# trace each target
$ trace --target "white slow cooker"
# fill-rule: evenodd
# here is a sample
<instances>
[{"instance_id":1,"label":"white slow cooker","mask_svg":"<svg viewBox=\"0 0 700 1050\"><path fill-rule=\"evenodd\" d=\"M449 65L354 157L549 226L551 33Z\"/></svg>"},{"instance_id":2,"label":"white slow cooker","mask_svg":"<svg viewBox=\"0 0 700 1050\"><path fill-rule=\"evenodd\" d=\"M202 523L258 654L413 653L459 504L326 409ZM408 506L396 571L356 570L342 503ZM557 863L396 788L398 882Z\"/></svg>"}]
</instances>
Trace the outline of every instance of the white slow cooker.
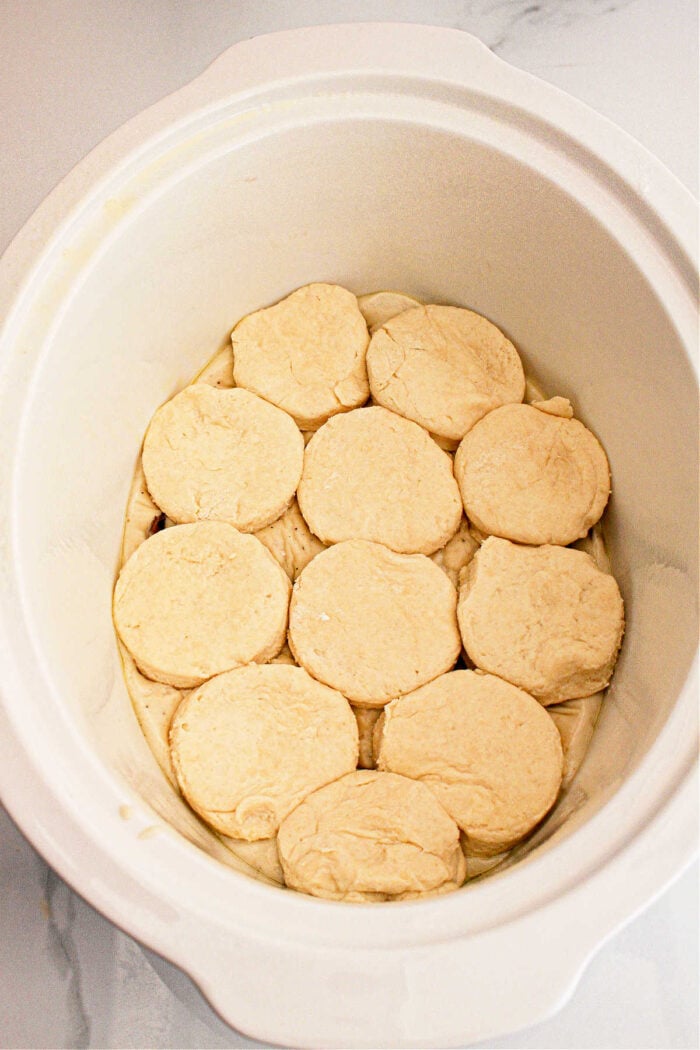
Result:
<instances>
[{"instance_id":1,"label":"white slow cooker","mask_svg":"<svg viewBox=\"0 0 700 1050\"><path fill-rule=\"evenodd\" d=\"M697 206L676 180L635 142L584 106L499 60L476 40L458 31L410 25L337 25L275 34L236 45L193 83L133 120L92 152L48 198L16 239L0 264L0 417L3 439L0 461L0 790L4 804L34 845L71 885L114 922L189 975L226 1021L253 1037L296 1047L414 1047L464 1044L534 1023L563 1003L595 948L680 873L693 854L696 834L696 470ZM427 300L461 303L498 321L549 393L567 395L607 448L615 481L606 534L629 621L622 654L585 764L519 864L442 899L381 905L348 905L312 899L266 885L223 863L215 840L198 825L160 773L139 732L122 679L109 610L125 504L140 438L155 407L189 380L243 314L311 280L335 281L360 292L393 287Z\"/></svg>"}]
</instances>

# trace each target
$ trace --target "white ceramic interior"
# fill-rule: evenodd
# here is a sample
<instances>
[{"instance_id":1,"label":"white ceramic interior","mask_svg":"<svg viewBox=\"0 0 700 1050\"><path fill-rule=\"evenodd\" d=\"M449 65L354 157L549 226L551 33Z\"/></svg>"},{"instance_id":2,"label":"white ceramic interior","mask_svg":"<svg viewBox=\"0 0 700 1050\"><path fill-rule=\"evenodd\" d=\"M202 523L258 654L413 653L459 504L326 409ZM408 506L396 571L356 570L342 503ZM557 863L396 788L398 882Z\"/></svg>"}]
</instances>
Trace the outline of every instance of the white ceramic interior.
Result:
<instances>
[{"instance_id":1,"label":"white ceramic interior","mask_svg":"<svg viewBox=\"0 0 700 1050\"><path fill-rule=\"evenodd\" d=\"M226 1020L252 1035L288 1045L408 1046L461 1044L533 1022L561 1003L597 944L665 885L691 856L695 825L690 773L695 755L693 660L696 644L696 440L694 204L673 177L629 138L579 104L501 62L465 33L411 26L336 26L277 34L236 46L194 83L133 121L96 150L50 197L10 249L0 269L2 333L0 541L3 705L0 714L0 787L11 814L53 865L108 916L189 973ZM336 281L359 293L384 287L471 307L500 324L549 393L566 394L609 451L614 489L606 533L627 609L628 628L619 665L583 770L523 861L503 874L440 900L379 906L337 905L264 886L213 859L214 845L165 783L141 737L124 688L110 619L110 602L127 493L141 436L155 407L177 390L221 344L238 317L310 280Z\"/></svg>"}]
</instances>

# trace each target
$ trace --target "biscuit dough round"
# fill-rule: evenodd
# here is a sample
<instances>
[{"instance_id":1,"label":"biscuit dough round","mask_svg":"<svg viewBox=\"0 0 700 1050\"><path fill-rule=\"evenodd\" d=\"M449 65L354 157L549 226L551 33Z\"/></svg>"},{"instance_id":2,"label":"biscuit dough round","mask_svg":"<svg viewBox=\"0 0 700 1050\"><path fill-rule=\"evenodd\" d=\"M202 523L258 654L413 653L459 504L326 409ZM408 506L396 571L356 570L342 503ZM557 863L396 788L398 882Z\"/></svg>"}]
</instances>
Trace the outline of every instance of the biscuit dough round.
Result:
<instances>
[{"instance_id":1,"label":"biscuit dough round","mask_svg":"<svg viewBox=\"0 0 700 1050\"><path fill-rule=\"evenodd\" d=\"M289 507L278 519L255 534L278 562L293 582L305 566L319 553L326 548L325 544L311 532L299 508L298 502L295 498Z\"/></svg>"},{"instance_id":2,"label":"biscuit dough round","mask_svg":"<svg viewBox=\"0 0 700 1050\"><path fill-rule=\"evenodd\" d=\"M317 431L305 450L302 476L297 495L300 508L311 530L327 544L353 539L362 539L382 543L398 553L431 553L444 546L458 528L462 515L462 504L450 457L439 449L426 431L414 423L379 406L359 409L333 418Z\"/></svg>"},{"instance_id":3,"label":"biscuit dough round","mask_svg":"<svg viewBox=\"0 0 700 1050\"><path fill-rule=\"evenodd\" d=\"M358 306L364 318L371 335L377 329L383 325L389 320L407 309L422 305L420 301L403 293L391 291L380 291L371 293L367 293L358 297Z\"/></svg>"},{"instance_id":4,"label":"biscuit dough round","mask_svg":"<svg viewBox=\"0 0 700 1050\"><path fill-rule=\"evenodd\" d=\"M347 775L309 795L282 823L278 837L278 848L286 883L289 887L323 898L351 901L399 900L457 889L464 881L466 866L460 846L458 827L424 785L401 776L373 771L358 771Z\"/></svg>"},{"instance_id":5,"label":"biscuit dough round","mask_svg":"<svg viewBox=\"0 0 700 1050\"><path fill-rule=\"evenodd\" d=\"M181 790L189 803L213 828L231 837L251 841L275 836L281 822L309 793L355 769L358 756L358 729L351 707L341 694L317 682L301 668L281 665L247 666L219 675L192 692L180 705L173 719L170 735L172 761Z\"/></svg>"},{"instance_id":6,"label":"biscuit dough round","mask_svg":"<svg viewBox=\"0 0 700 1050\"><path fill-rule=\"evenodd\" d=\"M378 403L418 423L438 437L459 441L481 417L501 404L522 401L525 390L525 378L520 358L513 344L487 319L467 309L449 306L427 305L406 310L390 320L372 336L367 355L367 364L371 393Z\"/></svg>"},{"instance_id":7,"label":"biscuit dough round","mask_svg":"<svg viewBox=\"0 0 700 1050\"><path fill-rule=\"evenodd\" d=\"M214 675L252 661L262 663L276 655L284 644L291 584L279 565L258 540L218 521L176 526L156 533L138 547L119 574L114 593L113 612L117 632L143 674L152 679L181 688L195 687Z\"/></svg>"},{"instance_id":8,"label":"biscuit dough round","mask_svg":"<svg viewBox=\"0 0 700 1050\"><path fill-rule=\"evenodd\" d=\"M366 367L366 352L370 336L355 295L338 285L315 283L300 288L276 304L248 315L237 324L231 335L234 357L233 374L235 383L257 394L288 412L303 430L315 430L331 416L363 404L369 395Z\"/></svg>"},{"instance_id":9,"label":"biscuit dough round","mask_svg":"<svg viewBox=\"0 0 700 1050\"><path fill-rule=\"evenodd\" d=\"M609 684L624 630L624 609L619 589L613 577L599 570L590 556L578 550L551 545L535 547L517 545L505 539L489 537L463 572L459 595L458 618L465 649L476 666L521 687L546 705L593 694Z\"/></svg>"},{"instance_id":10,"label":"biscuit dough round","mask_svg":"<svg viewBox=\"0 0 700 1050\"><path fill-rule=\"evenodd\" d=\"M290 609L289 645L296 660L316 678L341 691L351 702L368 707L381 707L390 699L422 685L451 668L462 648L455 615L456 592L444 573L424 555L400 555L377 543L355 540L339 543L318 555L302 572L295 584Z\"/></svg>"},{"instance_id":11,"label":"biscuit dough round","mask_svg":"<svg viewBox=\"0 0 700 1050\"><path fill-rule=\"evenodd\" d=\"M142 458L148 488L156 503L176 523L189 523L206 519L225 521L242 531L252 532L262 528L280 516L291 502L301 475L304 445L301 433L289 415L248 391L240 389L217 389L205 383L195 383L179 393L155 412L145 437Z\"/></svg>"},{"instance_id":12,"label":"biscuit dough round","mask_svg":"<svg viewBox=\"0 0 700 1050\"><path fill-rule=\"evenodd\" d=\"M558 794L562 776L562 748L558 730L544 708L526 692L497 677L468 670L455 670L410 693L393 701L384 708L384 723L377 767L419 780L429 787L466 836L468 851L483 854L500 854L525 836L551 808Z\"/></svg>"},{"instance_id":13,"label":"biscuit dough round","mask_svg":"<svg viewBox=\"0 0 700 1050\"><path fill-rule=\"evenodd\" d=\"M526 544L556 544L565 546L582 537L601 517L610 493L610 474L606 455L596 437L578 420L557 414L550 414L548 402L536 406L509 404L489 412L466 434L455 456L454 469L468 518L482 531Z\"/></svg>"}]
</instances>

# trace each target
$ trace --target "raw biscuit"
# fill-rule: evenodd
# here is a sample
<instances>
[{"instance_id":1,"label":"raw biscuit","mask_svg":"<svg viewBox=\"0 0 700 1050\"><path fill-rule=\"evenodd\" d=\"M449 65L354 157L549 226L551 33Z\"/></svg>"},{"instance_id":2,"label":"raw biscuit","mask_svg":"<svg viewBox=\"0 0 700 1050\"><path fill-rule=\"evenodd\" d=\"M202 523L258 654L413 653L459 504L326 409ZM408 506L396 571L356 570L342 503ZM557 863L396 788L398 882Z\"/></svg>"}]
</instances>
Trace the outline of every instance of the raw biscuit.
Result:
<instances>
[{"instance_id":1,"label":"raw biscuit","mask_svg":"<svg viewBox=\"0 0 700 1050\"><path fill-rule=\"evenodd\" d=\"M369 337L366 324L353 294L339 285L315 283L300 288L275 305L248 315L237 324L231 335L234 360L233 372L235 383L252 391L288 412L303 430L315 430L331 416L363 404L369 395L365 358Z\"/></svg>"},{"instance_id":2,"label":"raw biscuit","mask_svg":"<svg viewBox=\"0 0 700 1050\"><path fill-rule=\"evenodd\" d=\"M465 649L477 667L497 675L526 690L546 705L589 695L607 686L612 673L624 630L624 605L614 577L599 570L589 555L577 550L552 545L522 546L501 538L489 537L463 572L457 614Z\"/></svg>"},{"instance_id":3,"label":"raw biscuit","mask_svg":"<svg viewBox=\"0 0 700 1050\"><path fill-rule=\"evenodd\" d=\"M202 522L172 527L157 533L140 545L119 573L114 593L113 612L117 632L143 674L152 679L181 688L195 687L214 675L252 661L264 662L276 655L284 644L291 584L279 565L259 541L222 522Z\"/></svg>"},{"instance_id":4,"label":"raw biscuit","mask_svg":"<svg viewBox=\"0 0 700 1050\"><path fill-rule=\"evenodd\" d=\"M144 442L142 460L149 491L157 504L176 523L189 523L200 520L224 520L245 533L259 530L280 516L291 502L301 475L304 443L301 433L289 415L248 391L240 389L216 389L203 382L187 387L158 410L150 423Z\"/></svg>"},{"instance_id":5,"label":"raw biscuit","mask_svg":"<svg viewBox=\"0 0 700 1050\"><path fill-rule=\"evenodd\" d=\"M431 558L445 573L457 589L459 582L459 575L461 571L469 562L479 548L480 542L473 534L466 518L462 516L458 530L444 547L432 554Z\"/></svg>"},{"instance_id":6,"label":"raw biscuit","mask_svg":"<svg viewBox=\"0 0 700 1050\"><path fill-rule=\"evenodd\" d=\"M278 837L278 848L286 883L290 887L319 897L350 901L399 900L457 889L464 881L466 865L460 846L458 827L424 785L397 775L372 771L358 771L345 776L309 795L282 823Z\"/></svg>"},{"instance_id":7,"label":"raw biscuit","mask_svg":"<svg viewBox=\"0 0 700 1050\"><path fill-rule=\"evenodd\" d=\"M420 426L379 406L359 409L333 418L317 431L305 450L302 476L297 495L301 511L311 530L327 544L354 539L362 539L382 543L398 553L432 553L443 546L457 530L462 514L462 504L450 457L440 450Z\"/></svg>"},{"instance_id":8,"label":"raw biscuit","mask_svg":"<svg viewBox=\"0 0 700 1050\"><path fill-rule=\"evenodd\" d=\"M372 293L367 293L358 297L358 306L364 318L371 335L377 329L383 325L389 320L409 308L422 305L420 301L403 293L390 291L380 291Z\"/></svg>"},{"instance_id":9,"label":"raw biscuit","mask_svg":"<svg viewBox=\"0 0 700 1050\"><path fill-rule=\"evenodd\" d=\"M340 691L351 701L362 706L380 707L391 698L416 688L452 667L461 648L455 615L456 593L445 574L424 555L400 555L377 543L355 540L339 543L318 555L302 572L295 584L290 609L289 644L295 659L315 677Z\"/></svg>"},{"instance_id":10,"label":"raw biscuit","mask_svg":"<svg viewBox=\"0 0 700 1050\"><path fill-rule=\"evenodd\" d=\"M361 707L355 705L351 705L354 714L357 722L359 737L359 749L358 768L367 769L372 769L376 768L373 744L374 732L376 724L382 713L382 709Z\"/></svg>"},{"instance_id":11,"label":"raw biscuit","mask_svg":"<svg viewBox=\"0 0 700 1050\"><path fill-rule=\"evenodd\" d=\"M522 364L515 348L499 329L485 318L469 310L450 306L428 305L407 310L390 320L372 336L367 355L367 367L372 395L378 403L415 421L438 437L459 441L481 417L501 404L522 401L525 389L525 379Z\"/></svg>"},{"instance_id":12,"label":"raw biscuit","mask_svg":"<svg viewBox=\"0 0 700 1050\"><path fill-rule=\"evenodd\" d=\"M171 756L179 785L187 801L213 828L231 837L251 841L272 837L288 813L311 792L355 769L358 756L358 729L351 709L344 696L312 679L302 668L279 665L250 666L220 674L192 692L179 706L170 729Z\"/></svg>"},{"instance_id":13,"label":"raw biscuit","mask_svg":"<svg viewBox=\"0 0 700 1050\"><path fill-rule=\"evenodd\" d=\"M461 443L455 457L454 469L468 518L482 531L526 544L558 544L564 546L584 536L602 515L610 493L610 474L606 455L596 437L579 421L573 418L570 403L561 397L531 405L505 405L490 412L473 426Z\"/></svg>"},{"instance_id":14,"label":"raw biscuit","mask_svg":"<svg viewBox=\"0 0 700 1050\"><path fill-rule=\"evenodd\" d=\"M278 562L293 582L305 566L327 546L311 532L299 508L298 501L294 499L287 510L275 521L255 534Z\"/></svg>"},{"instance_id":15,"label":"raw biscuit","mask_svg":"<svg viewBox=\"0 0 700 1050\"><path fill-rule=\"evenodd\" d=\"M379 769L398 773L426 784L465 834L469 851L478 854L497 854L511 847L528 833L551 808L558 793L562 775L562 748L558 730L544 708L526 692L492 675L459 669L448 673L387 705L377 764Z\"/></svg>"}]
</instances>

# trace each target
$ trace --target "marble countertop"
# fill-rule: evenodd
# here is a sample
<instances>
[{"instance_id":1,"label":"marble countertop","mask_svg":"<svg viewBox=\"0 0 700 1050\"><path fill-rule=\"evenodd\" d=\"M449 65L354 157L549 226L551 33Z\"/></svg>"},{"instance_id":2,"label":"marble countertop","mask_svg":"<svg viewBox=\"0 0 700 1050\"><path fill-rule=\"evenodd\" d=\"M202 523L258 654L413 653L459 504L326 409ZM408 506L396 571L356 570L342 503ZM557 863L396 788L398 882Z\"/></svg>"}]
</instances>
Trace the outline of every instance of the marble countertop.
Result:
<instances>
[{"instance_id":1,"label":"marble countertop","mask_svg":"<svg viewBox=\"0 0 700 1050\"><path fill-rule=\"evenodd\" d=\"M623 127L657 155L692 192L697 193L698 139L698 0L306 0L0 0L0 67L2 187L0 198L0 251L50 189L95 144L132 115L194 77L229 44L258 33L312 23L380 20L425 22L461 28L474 33L503 58L572 93ZM137 943L95 912L44 863L0 808L0 1048L214 1048L263 1046L229 1029L202 1004L194 1014L161 982ZM528 1030L479 1045L496 1048L693 1048L698 1046L698 869L696 863L656 902L604 945L588 966L571 1000L551 1019Z\"/></svg>"}]
</instances>

